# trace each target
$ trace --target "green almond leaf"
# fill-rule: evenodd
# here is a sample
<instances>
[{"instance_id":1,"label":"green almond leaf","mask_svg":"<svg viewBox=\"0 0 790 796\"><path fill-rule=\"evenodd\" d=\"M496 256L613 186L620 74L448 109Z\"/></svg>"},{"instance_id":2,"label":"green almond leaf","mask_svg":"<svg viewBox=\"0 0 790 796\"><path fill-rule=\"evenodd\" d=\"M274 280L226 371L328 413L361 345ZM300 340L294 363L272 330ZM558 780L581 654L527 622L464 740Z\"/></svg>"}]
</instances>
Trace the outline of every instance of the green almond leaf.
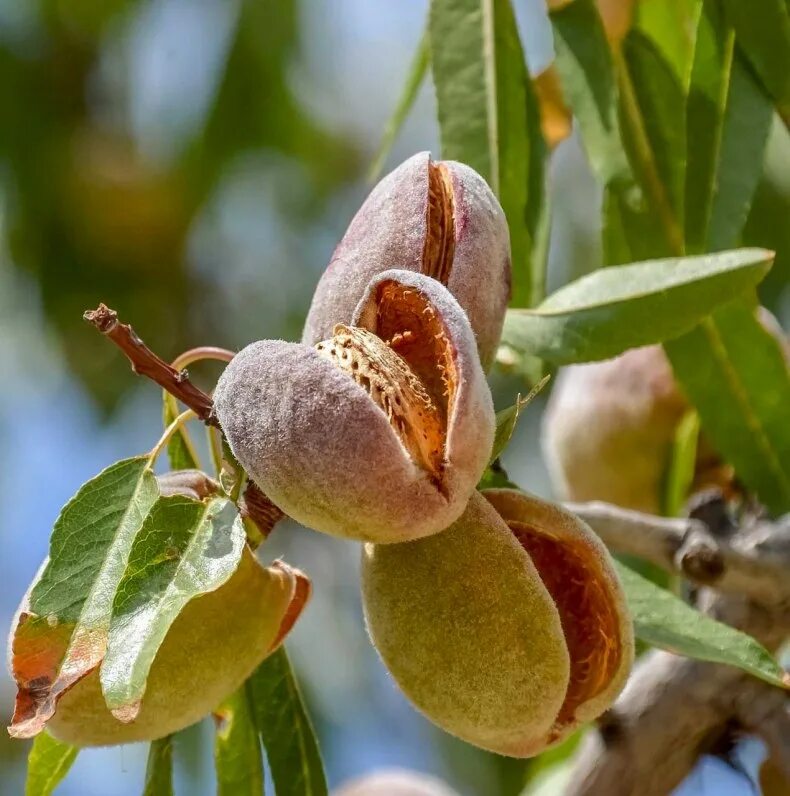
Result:
<instances>
[{"instance_id":1,"label":"green almond leaf","mask_svg":"<svg viewBox=\"0 0 790 796\"><path fill-rule=\"evenodd\" d=\"M692 410L688 410L678 425L674 438L664 491L664 514L671 517L680 516L693 487L696 464L700 423L698 412Z\"/></svg>"},{"instance_id":2,"label":"green almond leaf","mask_svg":"<svg viewBox=\"0 0 790 796\"><path fill-rule=\"evenodd\" d=\"M632 30L621 47L611 50L594 0L575 0L550 14L555 37L556 61L564 93L576 117L591 167L604 186L603 239L604 262L608 265L683 253L682 218L677 216L677 207L682 206L684 144L683 131L684 97L676 74L652 39L638 30Z\"/></svg>"},{"instance_id":3,"label":"green almond leaf","mask_svg":"<svg viewBox=\"0 0 790 796\"><path fill-rule=\"evenodd\" d=\"M696 26L699 15L699 0L683 0L679 2L657 2L635 2L635 26L655 43L663 57L672 68L678 79L683 85L687 84L692 62L696 32Z\"/></svg>"},{"instance_id":4,"label":"green almond leaf","mask_svg":"<svg viewBox=\"0 0 790 796\"><path fill-rule=\"evenodd\" d=\"M534 310L508 310L503 333L503 343L510 348L560 364L565 364L605 359L619 354L628 349L677 337L692 328L715 309L739 296L760 281L770 267L773 253L762 249L740 249L710 255L656 260L597 270L567 285L553 294Z\"/></svg>"},{"instance_id":5,"label":"green almond leaf","mask_svg":"<svg viewBox=\"0 0 790 796\"><path fill-rule=\"evenodd\" d=\"M230 501L220 497L197 501L181 495L159 497L146 518L129 554L128 563L118 586L113 603L108 647L99 673L107 707L124 720L132 720L139 709L149 671L159 648L173 622L191 599L216 589L226 582L236 569L245 543L245 532L240 516Z\"/></svg>"},{"instance_id":6,"label":"green almond leaf","mask_svg":"<svg viewBox=\"0 0 790 796\"><path fill-rule=\"evenodd\" d=\"M464 162L484 176L500 200L510 227L514 277L512 303L517 306L529 306L532 299L531 276L531 253L542 196L542 168L544 148L534 96L510 0L432 0L430 10L430 41L432 70L436 92L443 157Z\"/></svg>"},{"instance_id":7,"label":"green almond leaf","mask_svg":"<svg viewBox=\"0 0 790 796\"><path fill-rule=\"evenodd\" d=\"M261 796L264 792L264 781L261 745L251 707L247 684L245 684L226 699L214 712L216 727L214 750L215 765L217 778L217 796Z\"/></svg>"},{"instance_id":8,"label":"green almond leaf","mask_svg":"<svg viewBox=\"0 0 790 796\"><path fill-rule=\"evenodd\" d=\"M637 638L651 645L683 656L737 667L773 685L790 688L790 678L768 651L753 638L742 632L702 614L671 593L655 585L616 560L615 566L625 591Z\"/></svg>"},{"instance_id":9,"label":"green almond leaf","mask_svg":"<svg viewBox=\"0 0 790 796\"><path fill-rule=\"evenodd\" d=\"M284 647L281 646L261 664L248 681L247 685L256 726L264 745L277 796L327 796L328 788L317 741Z\"/></svg>"},{"instance_id":10,"label":"green almond leaf","mask_svg":"<svg viewBox=\"0 0 790 796\"><path fill-rule=\"evenodd\" d=\"M686 181L686 234L688 252L699 252L724 249L738 244L762 170L765 150L773 116L772 102L757 82L737 47L734 30L725 23L718 0L705 0L699 22L688 100L687 121L688 159Z\"/></svg>"},{"instance_id":11,"label":"green almond leaf","mask_svg":"<svg viewBox=\"0 0 790 796\"><path fill-rule=\"evenodd\" d=\"M723 4L727 18L734 27L739 44L762 83L775 102L777 110L786 124L790 128L790 8L785 0L757 0L751 3L740 0L724 0Z\"/></svg>"},{"instance_id":12,"label":"green almond leaf","mask_svg":"<svg viewBox=\"0 0 790 796\"><path fill-rule=\"evenodd\" d=\"M174 796L173 781L173 736L168 736L151 742L147 763L143 796Z\"/></svg>"},{"instance_id":13,"label":"green almond leaf","mask_svg":"<svg viewBox=\"0 0 790 796\"><path fill-rule=\"evenodd\" d=\"M133 542L158 494L157 484L146 457L135 457L114 464L86 483L66 505L55 523L51 539L49 560L31 592L28 611L21 616L12 643L12 667L19 689L11 733L14 737L29 737L38 733L55 710L58 699L66 690L99 664L104 656L111 620L111 598L122 576Z\"/></svg>"},{"instance_id":14,"label":"green almond leaf","mask_svg":"<svg viewBox=\"0 0 790 796\"><path fill-rule=\"evenodd\" d=\"M790 511L790 425L787 414L790 403L790 372L780 344L757 320L753 307L743 302L734 302L716 311L712 316L685 336L664 344L676 376L700 415L703 429L717 451L733 466L738 477L776 514Z\"/></svg>"},{"instance_id":15,"label":"green almond leaf","mask_svg":"<svg viewBox=\"0 0 790 796\"><path fill-rule=\"evenodd\" d=\"M616 79L605 32L594 0L575 0L550 13L550 18L554 33L557 66L564 95L569 103L577 120L592 169L605 185L629 175L629 169L621 141L618 120L618 95Z\"/></svg>"},{"instance_id":16,"label":"green almond leaf","mask_svg":"<svg viewBox=\"0 0 790 796\"><path fill-rule=\"evenodd\" d=\"M545 386L550 379L550 375L546 375L535 385L525 397L518 395L514 404L496 413L496 425L493 445L489 463L497 459L505 450L514 432L522 409L526 407Z\"/></svg>"},{"instance_id":17,"label":"green almond leaf","mask_svg":"<svg viewBox=\"0 0 790 796\"><path fill-rule=\"evenodd\" d=\"M685 126L685 95L677 76L652 40L634 28L622 44L622 56L616 60L619 91L622 140L632 169L643 191L650 209L666 237L666 254L683 254L683 228L684 182L686 155Z\"/></svg>"},{"instance_id":18,"label":"green almond leaf","mask_svg":"<svg viewBox=\"0 0 790 796\"><path fill-rule=\"evenodd\" d=\"M427 74L430 63L430 46L428 30L426 29L421 38L413 57L401 95L391 116L387 123L379 148L370 169L368 176L369 182L373 183L378 180L396 139L414 104Z\"/></svg>"},{"instance_id":19,"label":"green almond leaf","mask_svg":"<svg viewBox=\"0 0 790 796\"><path fill-rule=\"evenodd\" d=\"M77 756L79 750L75 747L57 740L46 732L42 732L35 739L28 755L27 779L25 789L25 796L50 796L54 790L67 774Z\"/></svg>"},{"instance_id":20,"label":"green almond leaf","mask_svg":"<svg viewBox=\"0 0 790 796\"><path fill-rule=\"evenodd\" d=\"M168 457L171 469L175 470L194 469L200 469L199 459L185 424L181 426L168 441L167 449ZM174 398L167 393L163 391L163 424L165 429L178 417L178 406Z\"/></svg>"}]
</instances>

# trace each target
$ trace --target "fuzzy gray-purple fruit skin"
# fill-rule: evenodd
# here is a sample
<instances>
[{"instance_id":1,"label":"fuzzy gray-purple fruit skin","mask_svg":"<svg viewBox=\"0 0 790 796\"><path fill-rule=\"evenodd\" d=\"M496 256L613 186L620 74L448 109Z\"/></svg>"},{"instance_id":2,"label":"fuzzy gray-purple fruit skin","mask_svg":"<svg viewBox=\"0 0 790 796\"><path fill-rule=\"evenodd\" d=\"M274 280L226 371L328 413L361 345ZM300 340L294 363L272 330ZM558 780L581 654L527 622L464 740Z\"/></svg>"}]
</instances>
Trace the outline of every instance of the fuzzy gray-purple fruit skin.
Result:
<instances>
[{"instance_id":1,"label":"fuzzy gray-purple fruit skin","mask_svg":"<svg viewBox=\"0 0 790 796\"><path fill-rule=\"evenodd\" d=\"M334 254L316 289L303 333L303 343L314 344L329 337L336 323L349 323L356 306L374 276L388 269L401 269L419 272L423 271L423 254L428 227L429 177L430 153L422 152L411 157L378 183L355 216ZM493 362L511 290L511 258L508 226L502 208L484 179L468 166L454 161L441 161L451 181L454 207L454 255L447 286L468 316L477 341L480 358L486 371Z\"/></svg>"},{"instance_id":2,"label":"fuzzy gray-purple fruit skin","mask_svg":"<svg viewBox=\"0 0 790 796\"><path fill-rule=\"evenodd\" d=\"M351 376L326 359L314 346L280 341L259 341L240 351L221 376L214 395L216 414L235 456L268 498L286 514L309 528L341 537L383 543L400 542L441 532L460 516L487 464L493 440L495 421L492 401L467 318L450 293L436 280L411 272L391 270L372 280L356 311L353 326L377 333L376 293L382 283L392 283L413 294L423 295L442 321L453 362L454 388L448 411L441 483L414 461L398 437L387 414Z\"/></svg>"}]
</instances>

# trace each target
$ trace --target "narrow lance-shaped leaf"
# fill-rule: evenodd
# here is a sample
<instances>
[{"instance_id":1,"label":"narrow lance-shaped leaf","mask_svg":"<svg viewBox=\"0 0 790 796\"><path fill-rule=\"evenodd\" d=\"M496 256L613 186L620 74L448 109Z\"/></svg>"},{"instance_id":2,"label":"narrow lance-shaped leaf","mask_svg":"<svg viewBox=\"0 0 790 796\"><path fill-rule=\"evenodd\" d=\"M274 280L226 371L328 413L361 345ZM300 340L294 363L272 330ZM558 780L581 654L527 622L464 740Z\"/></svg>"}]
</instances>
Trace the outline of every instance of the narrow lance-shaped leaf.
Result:
<instances>
[{"instance_id":1,"label":"narrow lance-shaped leaf","mask_svg":"<svg viewBox=\"0 0 790 796\"><path fill-rule=\"evenodd\" d=\"M551 377L547 374L535 385L525 397L518 395L514 404L496 413L496 430L490 459L491 463L502 454L508 445L517 425L522 409L526 407L545 386Z\"/></svg>"},{"instance_id":2,"label":"narrow lance-shaped leaf","mask_svg":"<svg viewBox=\"0 0 790 796\"><path fill-rule=\"evenodd\" d=\"M431 64L436 91L443 157L467 163L485 177L500 200L510 226L513 269L513 305L529 306L531 302L531 250L540 207L544 148L534 96L510 0L432 0L430 15Z\"/></svg>"},{"instance_id":3,"label":"narrow lance-shaped leaf","mask_svg":"<svg viewBox=\"0 0 790 796\"><path fill-rule=\"evenodd\" d=\"M627 177L629 169L620 137L617 106L617 86L606 35L594 0L575 0L551 12L550 16L555 38L556 62L564 94L570 104L582 134L582 140L593 170L604 184Z\"/></svg>"},{"instance_id":4,"label":"narrow lance-shaped leaf","mask_svg":"<svg viewBox=\"0 0 790 796\"><path fill-rule=\"evenodd\" d=\"M790 127L790 8L786 0L755 0L749 3L742 0L723 0L726 16L735 29L738 43L776 105L777 110L787 126Z\"/></svg>"},{"instance_id":5,"label":"narrow lance-shaped leaf","mask_svg":"<svg viewBox=\"0 0 790 796\"><path fill-rule=\"evenodd\" d=\"M111 616L111 598L121 577L134 540L158 494L156 480L145 457L136 457L116 463L85 484L66 505L55 523L50 544L50 557L31 592L14 631L11 654L13 673L19 687L11 733L14 737L29 737L39 732L54 712L60 696L101 662L106 649Z\"/></svg>"},{"instance_id":6,"label":"narrow lance-shaped leaf","mask_svg":"<svg viewBox=\"0 0 790 796\"><path fill-rule=\"evenodd\" d=\"M107 651L101 667L101 682L108 708L121 720L130 721L136 716L145 690L147 677L157 652L171 625L190 600L220 587L236 571L245 541L245 532L239 515L230 501L217 497L200 502L180 495L160 497L152 508L130 552L128 563L114 598Z\"/></svg>"},{"instance_id":7,"label":"narrow lance-shaped leaf","mask_svg":"<svg viewBox=\"0 0 790 796\"><path fill-rule=\"evenodd\" d=\"M790 425L787 414L790 403L790 371L780 344L758 321L752 307L743 302L734 302L722 308L687 335L664 345L674 370L686 393L699 412L703 429L717 451L733 466L738 477L776 514L790 511Z\"/></svg>"},{"instance_id":8,"label":"narrow lance-shaped leaf","mask_svg":"<svg viewBox=\"0 0 790 796\"><path fill-rule=\"evenodd\" d=\"M680 516L693 487L697 454L700 422L698 413L694 410L688 410L679 424L675 433L669 465L665 480L664 490L663 513L668 516Z\"/></svg>"},{"instance_id":9,"label":"narrow lance-shaped leaf","mask_svg":"<svg viewBox=\"0 0 790 796\"><path fill-rule=\"evenodd\" d=\"M696 28L701 0L682 0L678 2L635 2L636 12L634 26L653 41L681 83L687 85L693 54Z\"/></svg>"},{"instance_id":10,"label":"narrow lance-shaped leaf","mask_svg":"<svg viewBox=\"0 0 790 796\"><path fill-rule=\"evenodd\" d=\"M245 684L226 699L214 712L216 727L214 749L215 765L217 777L217 796L262 796L264 789L263 766L260 740L252 713L247 685Z\"/></svg>"},{"instance_id":11,"label":"narrow lance-shaped leaf","mask_svg":"<svg viewBox=\"0 0 790 796\"><path fill-rule=\"evenodd\" d=\"M430 50L428 29L423 32L413 57L403 89L393 112L387 123L382 139L368 175L369 182L373 183L378 180L396 139L414 104L427 74L430 63Z\"/></svg>"},{"instance_id":12,"label":"narrow lance-shaped leaf","mask_svg":"<svg viewBox=\"0 0 790 796\"><path fill-rule=\"evenodd\" d=\"M610 265L674 253L667 249L665 238L650 212L642 190L636 182L624 148L620 126L621 100L617 74L604 27L594 0L575 0L552 10L550 16L555 38L556 64L561 80L563 92L571 105L592 170L604 186L603 235L604 262Z\"/></svg>"},{"instance_id":13,"label":"narrow lance-shaped leaf","mask_svg":"<svg viewBox=\"0 0 790 796\"><path fill-rule=\"evenodd\" d=\"M638 30L631 30L615 60L619 92L619 110L622 139L633 172L645 198L646 206L643 210L652 217L652 225L661 232L653 238L655 242L651 256L680 255L684 253L683 209L686 150L685 133L685 95L679 80L654 43Z\"/></svg>"},{"instance_id":14,"label":"narrow lance-shaped leaf","mask_svg":"<svg viewBox=\"0 0 790 796\"><path fill-rule=\"evenodd\" d=\"M613 357L630 348L662 341L681 335L698 323L713 310L739 296L759 282L768 270L772 261L772 253L761 249L741 249L707 256L664 259L598 270L571 283L553 294L534 310L511 310L507 313L502 343L514 350L535 355L559 364L590 361Z\"/></svg>"},{"instance_id":15,"label":"narrow lance-shaped leaf","mask_svg":"<svg viewBox=\"0 0 790 796\"><path fill-rule=\"evenodd\" d=\"M726 664L739 668L773 685L790 688L790 678L768 651L753 638L742 632L702 614L671 593L657 586L619 562L614 562L625 592L634 623L636 637L649 644L686 657Z\"/></svg>"},{"instance_id":16,"label":"narrow lance-shaped leaf","mask_svg":"<svg viewBox=\"0 0 790 796\"><path fill-rule=\"evenodd\" d=\"M687 122L688 158L686 180L686 225L687 249L691 252L713 251L728 248L738 244L761 173L765 149L773 115L771 101L754 77L737 47L734 30L725 23L718 0L705 0L699 22L688 99Z\"/></svg>"},{"instance_id":17,"label":"narrow lance-shaped leaf","mask_svg":"<svg viewBox=\"0 0 790 796\"><path fill-rule=\"evenodd\" d=\"M260 665L247 684L257 728L264 745L277 796L326 796L328 790L318 744L285 650L282 646Z\"/></svg>"},{"instance_id":18,"label":"narrow lance-shaped leaf","mask_svg":"<svg viewBox=\"0 0 790 796\"><path fill-rule=\"evenodd\" d=\"M175 470L196 469L200 468L199 460L186 426L182 424L180 428L175 432L168 442L167 448L168 458L171 469ZM176 418L178 414L178 407L173 397L164 391L163 396L163 424L166 429Z\"/></svg>"},{"instance_id":19,"label":"narrow lance-shaped leaf","mask_svg":"<svg viewBox=\"0 0 790 796\"><path fill-rule=\"evenodd\" d=\"M150 743L145 778L143 796L173 796L173 736L166 736Z\"/></svg>"},{"instance_id":20,"label":"narrow lance-shaped leaf","mask_svg":"<svg viewBox=\"0 0 790 796\"><path fill-rule=\"evenodd\" d=\"M42 732L37 736L29 752L25 796L50 796L54 790L67 774L78 754L77 748L59 741L54 738L46 732Z\"/></svg>"}]
</instances>

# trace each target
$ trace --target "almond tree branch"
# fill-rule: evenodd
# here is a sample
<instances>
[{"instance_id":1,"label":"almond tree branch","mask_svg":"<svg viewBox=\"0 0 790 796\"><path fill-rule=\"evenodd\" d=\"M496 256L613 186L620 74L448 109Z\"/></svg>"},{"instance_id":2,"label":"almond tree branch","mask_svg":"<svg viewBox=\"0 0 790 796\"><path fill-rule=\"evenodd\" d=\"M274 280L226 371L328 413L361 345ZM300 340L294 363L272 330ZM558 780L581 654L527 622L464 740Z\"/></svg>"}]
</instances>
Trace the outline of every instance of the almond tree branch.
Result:
<instances>
[{"instance_id":1,"label":"almond tree branch","mask_svg":"<svg viewBox=\"0 0 790 796\"><path fill-rule=\"evenodd\" d=\"M585 521L614 552L635 555L671 572L675 572L700 585L714 586L718 591L745 595L757 601L772 604L790 601L790 516L776 523L758 522L746 533L736 533L724 536L714 535L702 521L692 518L664 518L625 509L602 502L566 503L567 508Z\"/></svg>"},{"instance_id":2,"label":"almond tree branch","mask_svg":"<svg viewBox=\"0 0 790 796\"><path fill-rule=\"evenodd\" d=\"M734 717L751 729L758 717L771 717L774 723L783 703L787 704L788 694L768 685L733 667L679 657L665 651L651 651L639 661L626 687L611 710L600 719L598 727L587 734L577 757L571 781L563 796L666 796L689 774L699 758ZM790 611L769 611L739 596L715 594L706 589L707 611L718 619L748 632L770 649L775 649L790 632ZM790 736L772 732L770 741L774 758L787 759L790 755Z\"/></svg>"},{"instance_id":3,"label":"almond tree branch","mask_svg":"<svg viewBox=\"0 0 790 796\"><path fill-rule=\"evenodd\" d=\"M116 312L101 303L97 309L85 312L83 317L122 350L130 361L133 371L152 380L195 412L198 418L208 425L218 426L218 422L213 412L213 403L212 398L197 387L190 381L186 370L176 370L147 347L130 325L119 322Z\"/></svg>"},{"instance_id":4,"label":"almond tree branch","mask_svg":"<svg viewBox=\"0 0 790 796\"><path fill-rule=\"evenodd\" d=\"M701 755L710 748L733 722L763 736L773 757L783 768L790 765L790 735L787 731L789 695L733 667L680 657L667 652L653 650L638 662L627 685L613 707L599 720L597 728L588 733L580 749L565 796L666 796L687 776ZM613 550L632 553L700 582L706 578L714 581L716 590L700 587L696 602L698 609L753 636L769 650L775 651L790 634L790 600L787 596L790 577L790 516L773 523L764 520L748 521L740 529L731 526L723 501L698 505L689 520L662 519L601 504L578 504L570 507L589 522ZM698 550L704 551L702 573L696 564L689 566Z\"/></svg>"}]
</instances>

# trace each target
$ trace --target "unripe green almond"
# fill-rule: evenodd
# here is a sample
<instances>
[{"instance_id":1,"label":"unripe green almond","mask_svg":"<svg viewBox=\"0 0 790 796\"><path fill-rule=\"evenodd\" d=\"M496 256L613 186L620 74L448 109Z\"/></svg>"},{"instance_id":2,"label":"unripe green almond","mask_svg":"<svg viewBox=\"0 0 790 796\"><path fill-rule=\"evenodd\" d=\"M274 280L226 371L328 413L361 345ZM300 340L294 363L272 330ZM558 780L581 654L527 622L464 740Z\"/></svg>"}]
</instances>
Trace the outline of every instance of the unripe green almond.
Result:
<instances>
[{"instance_id":1,"label":"unripe green almond","mask_svg":"<svg viewBox=\"0 0 790 796\"><path fill-rule=\"evenodd\" d=\"M543 421L542 446L555 489L561 498L578 501L602 500L631 509L659 513L662 483L670 456L677 426L690 406L679 390L667 358L661 346L655 345L631 350L611 360L566 367L557 376Z\"/></svg>"},{"instance_id":2,"label":"unripe green almond","mask_svg":"<svg viewBox=\"0 0 790 796\"><path fill-rule=\"evenodd\" d=\"M562 367L555 381L543 420L542 446L555 490L560 498L577 501L600 500L627 508L653 513L661 513L663 486L679 422L691 407L679 388L663 348L655 345L630 350L612 360ZM733 475L703 435L699 440L695 489L716 485L729 488ZM763 308L759 308L758 317L762 325L782 343L786 358L790 363L790 342L773 316Z\"/></svg>"},{"instance_id":3,"label":"unripe green almond","mask_svg":"<svg viewBox=\"0 0 790 796\"><path fill-rule=\"evenodd\" d=\"M379 655L404 693L429 719L448 732L478 746L504 755L527 756L542 749L563 703L569 682L570 664L558 610L528 555L491 505L475 491L462 517L444 532L424 539L397 545L365 545L362 560L362 594L367 627Z\"/></svg>"},{"instance_id":4,"label":"unripe green almond","mask_svg":"<svg viewBox=\"0 0 790 796\"><path fill-rule=\"evenodd\" d=\"M397 268L425 274L445 284L467 314L476 337L482 362L486 368L493 362L510 293L511 275L509 233L504 213L496 198L482 177L466 165L452 161L433 162L427 151L410 158L388 175L375 187L350 224L317 287L303 333L303 343L314 344L329 337L337 323L349 323L355 308L371 280L386 269Z\"/></svg>"},{"instance_id":5,"label":"unripe green almond","mask_svg":"<svg viewBox=\"0 0 790 796\"><path fill-rule=\"evenodd\" d=\"M557 744L581 724L593 720L610 706L625 684L633 662L634 650L633 627L625 596L608 551L597 535L578 517L557 505L513 489L490 489L482 493L506 523L535 565L559 612L570 657L570 684L564 702L548 741Z\"/></svg>"},{"instance_id":6,"label":"unripe green almond","mask_svg":"<svg viewBox=\"0 0 790 796\"><path fill-rule=\"evenodd\" d=\"M333 336L314 347L280 341L262 341L248 346L235 357L221 377L214 394L216 413L234 454L267 497L286 514L312 529L343 537L385 543L413 539L441 531L458 518L486 466L492 445L495 420L492 402L468 320L451 294L437 281L421 274L395 270L382 273L369 284L349 327L338 325Z\"/></svg>"},{"instance_id":7,"label":"unripe green almond","mask_svg":"<svg viewBox=\"0 0 790 796\"><path fill-rule=\"evenodd\" d=\"M500 754L522 757L538 754L608 707L624 684L633 659L633 633L624 597L605 547L582 521L556 506L514 490L491 490L474 494L463 516L448 530L431 538L396 546L365 545L362 569L363 604L371 639L390 672L409 699L437 725L468 742Z\"/></svg>"},{"instance_id":8,"label":"unripe green almond","mask_svg":"<svg viewBox=\"0 0 790 796\"><path fill-rule=\"evenodd\" d=\"M357 778L342 785L332 792L332 796L458 796L456 792L447 785L436 778L423 774L406 770L392 769L377 772Z\"/></svg>"},{"instance_id":9,"label":"unripe green almond","mask_svg":"<svg viewBox=\"0 0 790 796\"><path fill-rule=\"evenodd\" d=\"M133 722L123 723L110 714L102 695L98 667L79 681L60 698L56 711L46 726L54 737L79 747L111 745L152 740L183 729L207 715L230 693L237 689L267 655L274 650L295 619L289 606L297 612L305 600L302 594L299 605L293 603L296 597L296 572L278 563L265 569L246 548L237 570L220 589L191 600L172 625L153 662L139 714Z\"/></svg>"}]
</instances>

